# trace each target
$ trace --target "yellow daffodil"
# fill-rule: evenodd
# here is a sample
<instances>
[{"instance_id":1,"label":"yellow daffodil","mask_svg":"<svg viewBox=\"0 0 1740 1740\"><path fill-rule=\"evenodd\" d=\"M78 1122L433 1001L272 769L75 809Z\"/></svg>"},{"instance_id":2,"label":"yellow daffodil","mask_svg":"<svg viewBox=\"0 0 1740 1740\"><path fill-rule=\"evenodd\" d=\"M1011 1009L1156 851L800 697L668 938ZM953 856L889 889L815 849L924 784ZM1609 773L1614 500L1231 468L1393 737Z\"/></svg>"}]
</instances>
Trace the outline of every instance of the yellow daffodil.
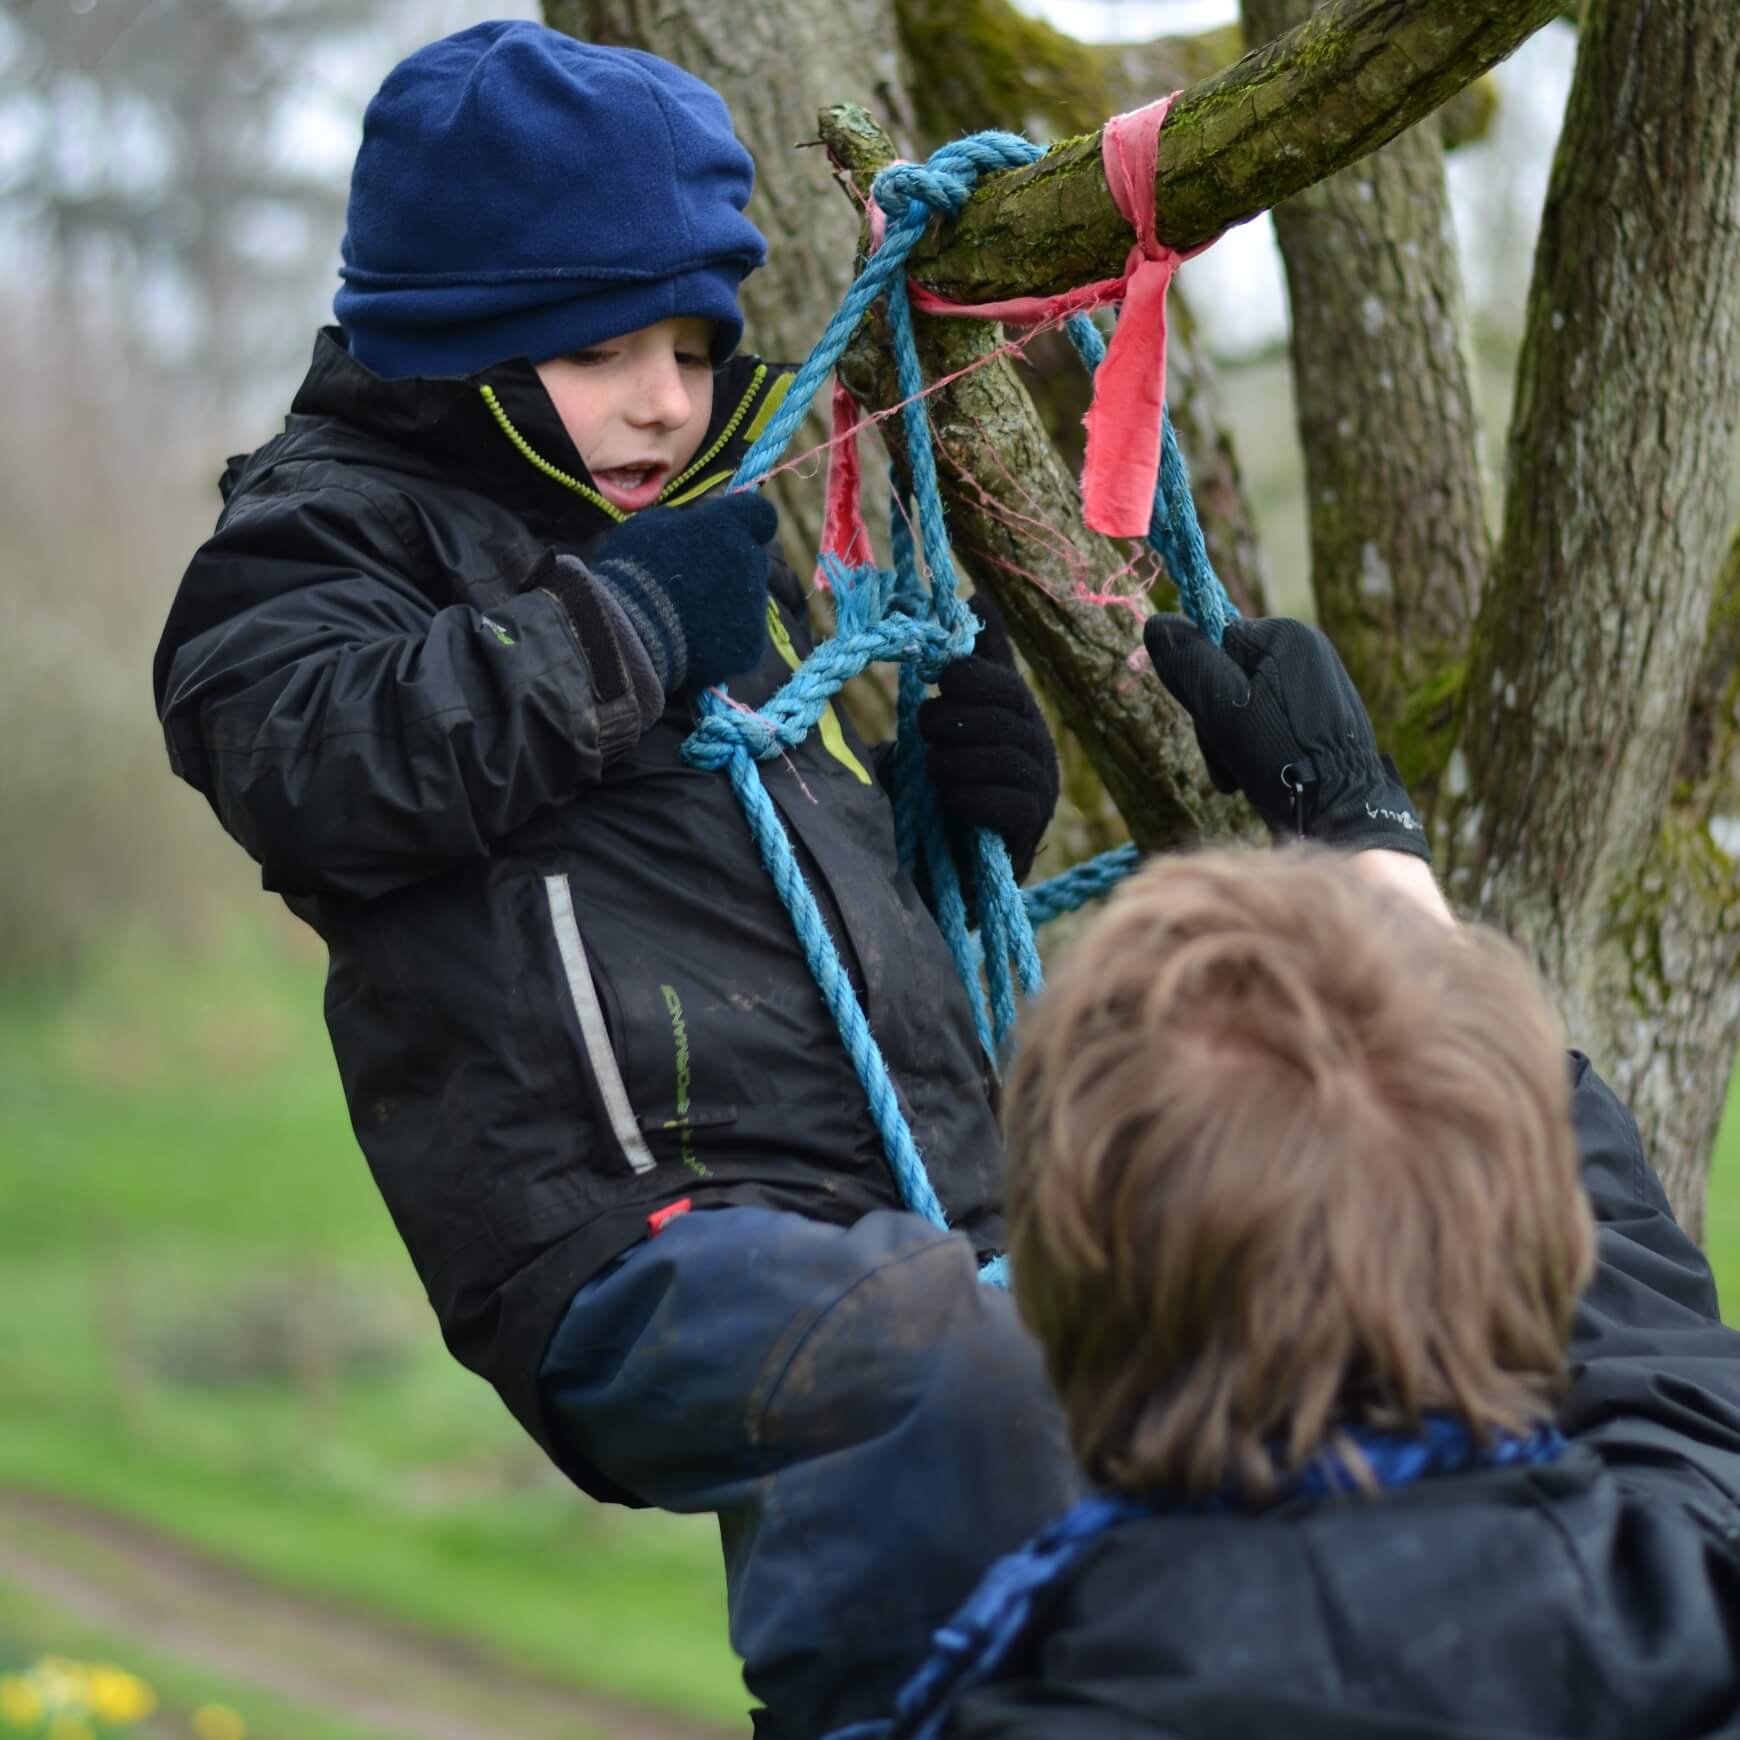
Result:
<instances>
[{"instance_id":1,"label":"yellow daffodil","mask_svg":"<svg viewBox=\"0 0 1740 1740\"><path fill-rule=\"evenodd\" d=\"M191 1725L197 1740L246 1740L247 1730L243 1718L233 1709L223 1705L211 1704L202 1707L192 1715Z\"/></svg>"},{"instance_id":2,"label":"yellow daffodil","mask_svg":"<svg viewBox=\"0 0 1740 1740\"><path fill-rule=\"evenodd\" d=\"M42 1694L31 1680L18 1675L0 1676L0 1722L15 1728L34 1729L43 1717L45 1706Z\"/></svg>"},{"instance_id":3,"label":"yellow daffodil","mask_svg":"<svg viewBox=\"0 0 1740 1740\"><path fill-rule=\"evenodd\" d=\"M133 1673L105 1664L96 1664L86 1674L86 1692L91 1713L110 1725L132 1724L147 1718L156 1710L156 1697L151 1687Z\"/></svg>"},{"instance_id":4,"label":"yellow daffodil","mask_svg":"<svg viewBox=\"0 0 1740 1740\"><path fill-rule=\"evenodd\" d=\"M44 1656L32 1668L28 1676L40 1693L47 1711L69 1713L84 1710L86 1703L85 1673L82 1664L64 1657Z\"/></svg>"}]
</instances>

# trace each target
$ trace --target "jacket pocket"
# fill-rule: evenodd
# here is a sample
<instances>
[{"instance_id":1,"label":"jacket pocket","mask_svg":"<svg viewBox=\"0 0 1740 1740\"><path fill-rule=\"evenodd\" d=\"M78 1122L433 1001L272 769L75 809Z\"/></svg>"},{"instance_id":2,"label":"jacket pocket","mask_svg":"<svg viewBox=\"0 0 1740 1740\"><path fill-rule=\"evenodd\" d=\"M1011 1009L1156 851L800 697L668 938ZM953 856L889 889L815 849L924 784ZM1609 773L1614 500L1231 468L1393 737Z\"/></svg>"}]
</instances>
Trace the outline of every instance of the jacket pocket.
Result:
<instances>
[{"instance_id":1,"label":"jacket pocket","mask_svg":"<svg viewBox=\"0 0 1740 1740\"><path fill-rule=\"evenodd\" d=\"M549 923L598 1111L629 1167L637 1174L677 1164L702 1179L714 1176L709 1160L736 1146L743 1095L754 1087L738 1040L771 1020L764 991L714 964L700 964L713 938L698 913L668 908L655 917L589 892L583 877L557 871L542 878Z\"/></svg>"},{"instance_id":2,"label":"jacket pocket","mask_svg":"<svg viewBox=\"0 0 1740 1740\"><path fill-rule=\"evenodd\" d=\"M571 1010L576 1020L584 1053L609 1129L630 1169L637 1174L650 1173L656 1166L629 1095L611 1037L604 1006L579 927L568 876L552 872L543 878L546 901Z\"/></svg>"}]
</instances>

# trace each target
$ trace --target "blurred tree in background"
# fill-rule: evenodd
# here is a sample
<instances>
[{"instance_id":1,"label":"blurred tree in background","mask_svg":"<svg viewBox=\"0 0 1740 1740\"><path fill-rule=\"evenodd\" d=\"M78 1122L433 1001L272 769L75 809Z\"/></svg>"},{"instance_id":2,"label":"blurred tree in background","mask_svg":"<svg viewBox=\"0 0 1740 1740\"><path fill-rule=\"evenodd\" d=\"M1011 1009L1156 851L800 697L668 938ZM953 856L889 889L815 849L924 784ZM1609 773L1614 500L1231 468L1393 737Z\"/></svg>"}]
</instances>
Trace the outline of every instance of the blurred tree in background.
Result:
<instances>
[{"instance_id":1,"label":"blurred tree in background","mask_svg":"<svg viewBox=\"0 0 1740 1740\"><path fill-rule=\"evenodd\" d=\"M0 976L69 967L132 917L166 918L190 935L249 885L249 867L213 827L198 800L168 779L149 695L149 656L182 565L215 516L214 480L228 450L255 444L276 424L329 306L360 109L387 66L422 41L485 15L477 4L372 0L38 0L0 10L0 359L10 391L0 419L0 591L8 652L0 704Z\"/></svg>"}]
</instances>

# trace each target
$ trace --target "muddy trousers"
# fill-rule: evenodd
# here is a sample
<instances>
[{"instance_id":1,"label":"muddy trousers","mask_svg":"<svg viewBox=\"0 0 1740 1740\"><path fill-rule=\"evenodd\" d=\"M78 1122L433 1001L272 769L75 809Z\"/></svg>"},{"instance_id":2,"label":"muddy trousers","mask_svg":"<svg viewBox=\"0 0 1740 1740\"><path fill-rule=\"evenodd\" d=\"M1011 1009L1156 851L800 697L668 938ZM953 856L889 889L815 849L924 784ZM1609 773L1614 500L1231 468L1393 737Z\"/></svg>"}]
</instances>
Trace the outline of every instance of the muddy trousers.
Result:
<instances>
[{"instance_id":1,"label":"muddy trousers","mask_svg":"<svg viewBox=\"0 0 1740 1740\"><path fill-rule=\"evenodd\" d=\"M1066 1508L1079 1493L1060 1416L1045 1382L1040 1358L1004 1291L978 1284L968 1243L910 1215L878 1210L848 1229L757 1207L685 1214L580 1291L556 1334L541 1373L548 1414L566 1449L645 1502L674 1512L718 1514L725 1562L730 1634L757 1710L756 1736L800 1740L889 1713L895 1695L986 1567Z\"/></svg>"}]
</instances>

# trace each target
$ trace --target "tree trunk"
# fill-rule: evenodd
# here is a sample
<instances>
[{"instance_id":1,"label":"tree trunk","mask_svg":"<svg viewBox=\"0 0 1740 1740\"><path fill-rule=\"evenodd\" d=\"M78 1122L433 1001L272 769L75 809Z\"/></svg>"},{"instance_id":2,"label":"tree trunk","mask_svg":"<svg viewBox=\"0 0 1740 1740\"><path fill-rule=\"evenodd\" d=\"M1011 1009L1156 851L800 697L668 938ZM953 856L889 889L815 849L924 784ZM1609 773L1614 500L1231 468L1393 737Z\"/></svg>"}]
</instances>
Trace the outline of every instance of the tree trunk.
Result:
<instances>
[{"instance_id":1,"label":"tree trunk","mask_svg":"<svg viewBox=\"0 0 1740 1740\"><path fill-rule=\"evenodd\" d=\"M1444 674L1463 654L1490 555L1460 279L1437 128L1422 124L1351 169L1317 184L1275 209L1274 218L1286 269L1291 317L1291 351L1305 464L1313 585L1320 625L1330 634L1371 710L1382 741L1394 747L1417 802L1429 809L1438 766L1431 729ZM1244 0L1247 33L1262 41L1310 18L1313 0Z\"/></svg>"},{"instance_id":2,"label":"tree trunk","mask_svg":"<svg viewBox=\"0 0 1740 1740\"><path fill-rule=\"evenodd\" d=\"M1712 619L1711 603L1728 538L1740 343L1740 19L1729 0L1590 0L1536 260L1507 465L1508 488L1499 551L1480 607L1438 836L1453 897L1516 934L1561 991L1571 1032L1626 1092L1689 1220L1700 1219L1702 1173L1740 1023L1734 971L1740 948L1740 890L1733 838L1719 845L1709 819L1733 803L1732 618ZM1668 804L1700 675L1710 724L1700 777Z\"/></svg>"}]
</instances>

